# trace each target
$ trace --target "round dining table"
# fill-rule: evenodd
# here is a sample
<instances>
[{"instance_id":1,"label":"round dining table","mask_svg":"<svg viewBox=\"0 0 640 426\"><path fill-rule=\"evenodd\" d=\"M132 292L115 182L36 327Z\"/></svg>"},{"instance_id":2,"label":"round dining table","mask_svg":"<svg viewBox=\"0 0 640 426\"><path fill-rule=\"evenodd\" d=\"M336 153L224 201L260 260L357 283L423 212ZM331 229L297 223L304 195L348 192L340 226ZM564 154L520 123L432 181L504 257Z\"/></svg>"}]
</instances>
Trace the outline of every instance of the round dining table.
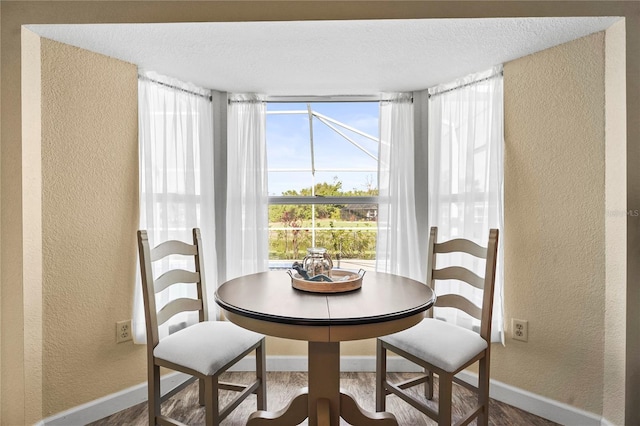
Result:
<instances>
[{"instance_id":1,"label":"round dining table","mask_svg":"<svg viewBox=\"0 0 640 426\"><path fill-rule=\"evenodd\" d=\"M401 331L418 323L426 316L426 311L435 303L435 296L430 287L418 281L404 277L380 272L366 272L360 288L348 292L328 293L316 293L293 288L290 276L284 271L270 271L243 276L227 281L216 290L215 300L224 312L227 319L244 328L270 336L308 341L308 387L298 391L287 406L277 412L258 411L249 416L247 426L274 425L298 425L307 418L309 426L339 426L341 417L351 425L398 425L395 416L387 412L374 413L363 410L349 393L340 389L340 342L377 337Z\"/></svg>"}]
</instances>

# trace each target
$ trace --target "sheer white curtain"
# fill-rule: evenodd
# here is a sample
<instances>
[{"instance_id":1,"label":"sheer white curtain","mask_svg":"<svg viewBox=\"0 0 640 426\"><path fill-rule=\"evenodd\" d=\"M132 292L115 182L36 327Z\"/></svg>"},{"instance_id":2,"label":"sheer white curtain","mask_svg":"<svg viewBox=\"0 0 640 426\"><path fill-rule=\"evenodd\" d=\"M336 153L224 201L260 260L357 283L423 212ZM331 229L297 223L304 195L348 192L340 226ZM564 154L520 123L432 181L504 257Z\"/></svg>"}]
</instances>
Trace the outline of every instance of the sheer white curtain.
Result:
<instances>
[{"instance_id":1,"label":"sheer white curtain","mask_svg":"<svg viewBox=\"0 0 640 426\"><path fill-rule=\"evenodd\" d=\"M259 96L247 94L230 95L228 115L227 176L226 241L226 278L230 279L243 275L268 270L268 204L266 138L265 128L266 124L266 104Z\"/></svg>"},{"instance_id":2,"label":"sheer white curtain","mask_svg":"<svg viewBox=\"0 0 640 426\"><path fill-rule=\"evenodd\" d=\"M140 72L138 87L139 109L140 225L140 229L147 229L151 247L170 239L192 241L191 231L192 227L200 227L202 234L209 315L211 319L215 318L216 305L213 299L217 274L216 266L213 177L213 135L211 91L151 72ZM132 325L134 340L138 343L144 343L146 338L141 286L139 272L135 289ZM175 316L160 329L161 336L197 321L197 315L182 314ZM179 287L175 286L157 295L158 306L162 306L171 298L195 293L194 286L185 284ZM154 275L170 267L168 259L157 263ZM193 270L193 265L177 265L173 259L171 264Z\"/></svg>"},{"instance_id":3,"label":"sheer white curtain","mask_svg":"<svg viewBox=\"0 0 640 426\"><path fill-rule=\"evenodd\" d=\"M503 341L503 172L503 89L502 66L499 66L429 90L429 221L432 226L438 226L439 240L460 237L469 239L486 246L489 228L501 229L496 277L492 333L492 341ZM436 308L433 316L473 329L478 326L477 322L463 313L456 314L447 308ZM461 283L454 292L464 293L481 306L481 296L478 290ZM463 258L445 260L445 262L464 262L482 277L484 271L482 263Z\"/></svg>"},{"instance_id":4,"label":"sheer white curtain","mask_svg":"<svg viewBox=\"0 0 640 426\"><path fill-rule=\"evenodd\" d=\"M376 270L404 276L422 281L426 279L424 259L420 259L415 202L414 151L414 114L411 94L397 94L380 103L380 122L379 187L378 232L376 254Z\"/></svg>"}]
</instances>

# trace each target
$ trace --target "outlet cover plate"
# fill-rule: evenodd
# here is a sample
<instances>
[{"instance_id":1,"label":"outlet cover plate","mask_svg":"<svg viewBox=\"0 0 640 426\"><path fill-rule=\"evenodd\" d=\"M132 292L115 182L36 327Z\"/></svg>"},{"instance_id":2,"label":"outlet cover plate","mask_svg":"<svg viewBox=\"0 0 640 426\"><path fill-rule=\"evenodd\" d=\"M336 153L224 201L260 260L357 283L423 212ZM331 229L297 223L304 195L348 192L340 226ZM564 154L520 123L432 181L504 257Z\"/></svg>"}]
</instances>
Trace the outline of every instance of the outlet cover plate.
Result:
<instances>
[{"instance_id":1,"label":"outlet cover plate","mask_svg":"<svg viewBox=\"0 0 640 426\"><path fill-rule=\"evenodd\" d=\"M126 320L124 321L120 321L116 323L116 343L121 343L132 340L131 320Z\"/></svg>"},{"instance_id":2,"label":"outlet cover plate","mask_svg":"<svg viewBox=\"0 0 640 426\"><path fill-rule=\"evenodd\" d=\"M521 341L526 342L528 341L528 321L524 320L516 319L512 319L512 339Z\"/></svg>"}]
</instances>

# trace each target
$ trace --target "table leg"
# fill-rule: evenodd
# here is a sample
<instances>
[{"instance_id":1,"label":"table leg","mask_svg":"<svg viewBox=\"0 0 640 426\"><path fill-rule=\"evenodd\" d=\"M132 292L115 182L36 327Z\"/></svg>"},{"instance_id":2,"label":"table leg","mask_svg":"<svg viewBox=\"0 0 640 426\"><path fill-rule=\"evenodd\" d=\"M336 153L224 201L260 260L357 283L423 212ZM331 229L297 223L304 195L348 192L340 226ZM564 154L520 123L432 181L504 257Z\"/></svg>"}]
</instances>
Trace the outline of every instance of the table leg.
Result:
<instances>
[{"instance_id":1,"label":"table leg","mask_svg":"<svg viewBox=\"0 0 640 426\"><path fill-rule=\"evenodd\" d=\"M350 424L353 425L371 425L373 424L383 426L398 426L398 422L393 414L388 412L378 412L374 413L363 410L349 393L343 390L340 394L341 399L340 412L342 418Z\"/></svg>"},{"instance_id":2,"label":"table leg","mask_svg":"<svg viewBox=\"0 0 640 426\"><path fill-rule=\"evenodd\" d=\"M303 388L298 391L294 397L285 408L274 412L264 411L257 411L251 414L247 422L247 426L269 426L298 425L308 417L308 388Z\"/></svg>"},{"instance_id":3,"label":"table leg","mask_svg":"<svg viewBox=\"0 0 640 426\"><path fill-rule=\"evenodd\" d=\"M308 426L339 426L341 417L354 426L365 425L398 426L394 415L388 412L378 413L367 412L360 407L352 396L340 389L340 342L308 342L308 366L309 374L308 381L309 387L298 392L288 406L277 412L258 411L250 416L247 426L286 425L297 425L308 417Z\"/></svg>"},{"instance_id":4,"label":"table leg","mask_svg":"<svg viewBox=\"0 0 640 426\"><path fill-rule=\"evenodd\" d=\"M309 426L318 426L339 425L340 411L340 342L309 342L308 347L308 364L309 374L308 378L309 388ZM329 409L328 417L329 423L320 423L320 419L327 414L325 409Z\"/></svg>"},{"instance_id":5,"label":"table leg","mask_svg":"<svg viewBox=\"0 0 640 426\"><path fill-rule=\"evenodd\" d=\"M379 413L374 413L363 410L351 395L345 391L340 391L340 342L309 342L309 426L339 426L341 417L352 425L366 425L397 426L398 424L393 414L387 412ZM323 420L328 415L329 421Z\"/></svg>"}]
</instances>

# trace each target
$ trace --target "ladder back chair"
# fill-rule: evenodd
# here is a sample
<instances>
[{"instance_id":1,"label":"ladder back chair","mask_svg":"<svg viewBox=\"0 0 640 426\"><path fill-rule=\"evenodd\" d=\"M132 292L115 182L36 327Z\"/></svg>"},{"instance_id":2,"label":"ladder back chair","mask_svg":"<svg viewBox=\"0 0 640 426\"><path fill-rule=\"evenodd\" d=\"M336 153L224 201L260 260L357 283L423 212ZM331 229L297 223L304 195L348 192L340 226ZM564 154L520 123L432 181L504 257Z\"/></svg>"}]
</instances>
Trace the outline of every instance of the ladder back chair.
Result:
<instances>
[{"instance_id":1,"label":"ladder back chair","mask_svg":"<svg viewBox=\"0 0 640 426\"><path fill-rule=\"evenodd\" d=\"M456 425L466 425L476 417L478 426L488 426L490 349L492 313L498 238L498 229L490 230L486 249L466 239L455 239L437 244L437 227L432 227L430 232L428 260L427 284L435 290L436 281L462 281L483 291L482 306L478 306L463 296L455 294L438 295L434 307L445 307L458 309L481 321L479 333L433 318L433 311L429 310L426 318L416 325L406 330L378 338L376 358L376 411L385 411L386 396L390 394L396 395L441 425L452 425L452 383L457 383L477 393L478 403L473 409L463 415ZM386 363L388 350L422 367L426 373L415 378L396 384L387 381ZM478 259L484 259L484 278L464 267L454 266L436 269L436 255L447 253L466 253ZM433 383L434 373L438 375L438 411L433 410L424 401L404 390L424 383L424 397L429 400L433 398ZM454 376L475 362L479 362L479 375L477 388ZM438 287L448 283L439 282Z\"/></svg>"},{"instance_id":2,"label":"ladder back chair","mask_svg":"<svg viewBox=\"0 0 640 426\"><path fill-rule=\"evenodd\" d=\"M246 330L226 321L208 321L206 292L204 276L204 264L201 250L202 244L199 228L193 228L193 244L173 240L164 242L151 249L147 233L144 229L137 232L146 323L148 372L148 408L150 425L183 424L161 414L161 403L185 386L180 386L162 397L160 393L160 366L188 374L199 380L199 404L205 406L205 425L217 425L249 395L256 393L258 410L266 409L265 339L262 335ZM256 358L256 378L249 386L219 382L219 375L254 350ZM179 312L198 312L197 323L160 338L158 327ZM182 297L171 300L158 310L156 304L156 294L175 284L191 284L196 286L197 298ZM160 261L168 256L188 256L189 262L193 259L194 270L171 269L154 278L153 262ZM220 410L217 393L221 389L239 392L233 400Z\"/></svg>"}]
</instances>

